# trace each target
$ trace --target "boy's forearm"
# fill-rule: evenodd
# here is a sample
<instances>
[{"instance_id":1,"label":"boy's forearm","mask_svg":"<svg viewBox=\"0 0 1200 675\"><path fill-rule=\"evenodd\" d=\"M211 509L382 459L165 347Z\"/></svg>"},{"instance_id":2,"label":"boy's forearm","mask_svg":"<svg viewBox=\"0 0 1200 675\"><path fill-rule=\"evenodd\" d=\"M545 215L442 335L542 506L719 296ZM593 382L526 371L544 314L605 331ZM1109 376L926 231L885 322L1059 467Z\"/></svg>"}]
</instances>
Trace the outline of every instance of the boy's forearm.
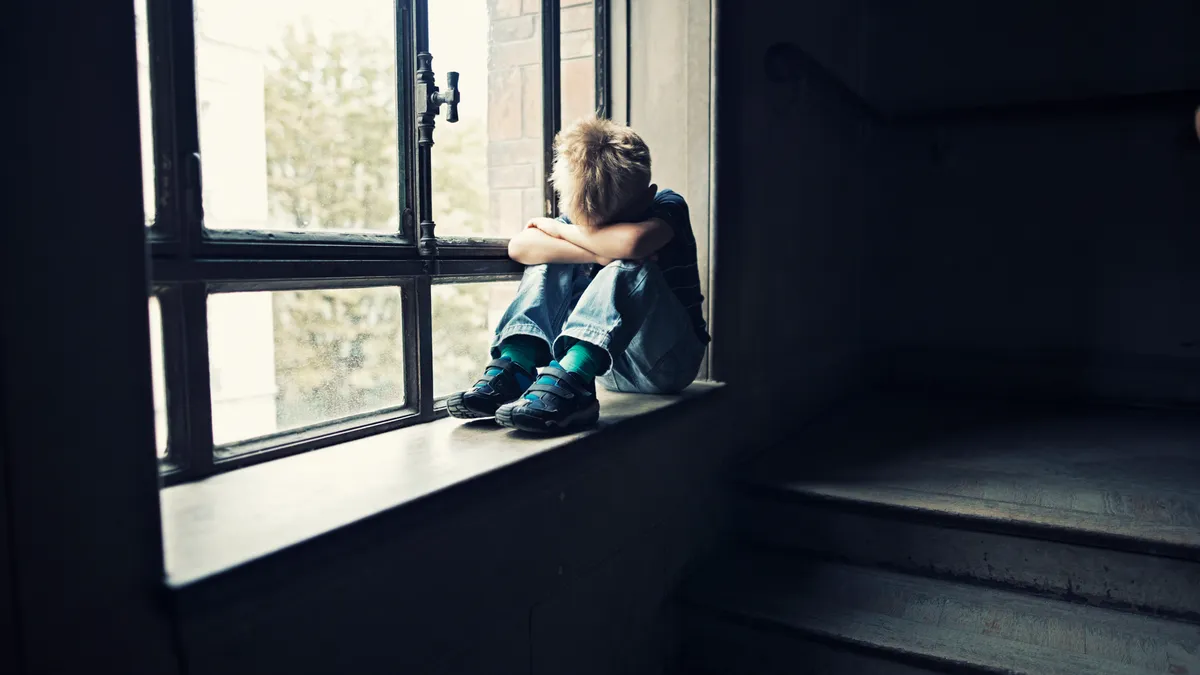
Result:
<instances>
[{"instance_id":1,"label":"boy's forearm","mask_svg":"<svg viewBox=\"0 0 1200 675\"><path fill-rule=\"evenodd\" d=\"M546 228L552 236L571 243L604 258L615 259L640 259L650 256L669 241L672 235L669 225L657 218L637 223L616 223L593 229L586 230L574 225L546 219L538 219L532 222L540 229Z\"/></svg>"},{"instance_id":2,"label":"boy's forearm","mask_svg":"<svg viewBox=\"0 0 1200 675\"><path fill-rule=\"evenodd\" d=\"M510 240L508 249L510 258L524 265L532 265L552 263L585 264L607 264L607 260L584 248L564 239L554 237L536 228L526 228Z\"/></svg>"}]
</instances>

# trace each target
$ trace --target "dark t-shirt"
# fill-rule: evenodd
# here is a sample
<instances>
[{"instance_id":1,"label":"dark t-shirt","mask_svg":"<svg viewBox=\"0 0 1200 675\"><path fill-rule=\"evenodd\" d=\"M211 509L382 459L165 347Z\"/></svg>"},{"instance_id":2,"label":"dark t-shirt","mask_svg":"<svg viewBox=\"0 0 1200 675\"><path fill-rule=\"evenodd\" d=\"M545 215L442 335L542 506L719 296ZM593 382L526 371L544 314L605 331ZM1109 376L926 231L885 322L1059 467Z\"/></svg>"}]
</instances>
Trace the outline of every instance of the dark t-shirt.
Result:
<instances>
[{"instance_id":1,"label":"dark t-shirt","mask_svg":"<svg viewBox=\"0 0 1200 675\"><path fill-rule=\"evenodd\" d=\"M665 189L658 192L646 218L660 218L673 229L673 237L658 253L658 264L667 283L691 318L698 337L704 345L709 343L710 339L702 312L703 295L701 295L696 242L690 221L689 209L683 197L672 190Z\"/></svg>"},{"instance_id":2,"label":"dark t-shirt","mask_svg":"<svg viewBox=\"0 0 1200 675\"><path fill-rule=\"evenodd\" d=\"M689 209L683 197L672 190L666 189L657 192L653 204L640 219L660 218L672 228L673 238L657 252L658 264L668 285L689 315L698 338L705 346L711 341L702 312L703 296L700 291L699 271L697 259L697 247L690 221ZM592 266L590 276L594 275L601 267ZM557 219L566 223L572 222L564 215Z\"/></svg>"}]
</instances>

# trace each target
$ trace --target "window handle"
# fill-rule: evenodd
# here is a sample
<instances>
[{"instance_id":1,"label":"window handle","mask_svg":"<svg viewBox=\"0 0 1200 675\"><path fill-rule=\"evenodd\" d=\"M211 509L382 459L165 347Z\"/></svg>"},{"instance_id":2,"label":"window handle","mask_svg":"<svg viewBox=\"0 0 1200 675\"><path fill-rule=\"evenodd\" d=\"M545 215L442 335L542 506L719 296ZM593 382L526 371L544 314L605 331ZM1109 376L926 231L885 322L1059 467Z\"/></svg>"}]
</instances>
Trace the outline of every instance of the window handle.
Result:
<instances>
[{"instance_id":1,"label":"window handle","mask_svg":"<svg viewBox=\"0 0 1200 675\"><path fill-rule=\"evenodd\" d=\"M439 91L436 87L431 95L431 102L435 107L439 107L443 104L448 105L446 120L450 123L456 123L458 120L458 105L460 101L460 93L458 88L459 76L458 72L450 71L447 74L448 85L444 91Z\"/></svg>"}]
</instances>

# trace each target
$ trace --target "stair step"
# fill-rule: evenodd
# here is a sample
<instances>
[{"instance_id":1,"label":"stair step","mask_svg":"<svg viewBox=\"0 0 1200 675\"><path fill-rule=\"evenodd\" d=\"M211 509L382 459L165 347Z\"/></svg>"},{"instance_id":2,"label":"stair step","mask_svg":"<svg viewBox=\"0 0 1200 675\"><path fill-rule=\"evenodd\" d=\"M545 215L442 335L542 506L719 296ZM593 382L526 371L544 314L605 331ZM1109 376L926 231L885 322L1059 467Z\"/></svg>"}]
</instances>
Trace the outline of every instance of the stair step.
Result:
<instances>
[{"instance_id":1,"label":"stair step","mask_svg":"<svg viewBox=\"0 0 1200 675\"><path fill-rule=\"evenodd\" d=\"M935 476L923 481L913 481L904 486L879 484L866 481L851 483L796 482L767 486L759 486L759 490L791 499L840 503L848 507L877 511L892 510L927 521L950 524L954 521L980 528L1039 538L1048 538L1075 543L1200 561L1200 528L1190 525L1174 525L1117 515L937 492L941 484Z\"/></svg>"},{"instance_id":2,"label":"stair step","mask_svg":"<svg viewBox=\"0 0 1200 675\"><path fill-rule=\"evenodd\" d=\"M682 617L687 662L683 671L687 675L925 675L931 670L862 653L840 649L834 645L798 638L786 631L765 630L760 627L732 622L716 612L690 611Z\"/></svg>"},{"instance_id":3,"label":"stair step","mask_svg":"<svg viewBox=\"0 0 1200 675\"><path fill-rule=\"evenodd\" d=\"M906 398L879 400L845 411L802 439L804 452L783 448L760 459L743 475L737 522L741 535L755 544L807 552L826 558L944 578L957 578L1111 608L1129 609L1200 623L1200 418L1190 413L1116 408L1051 410L968 400L949 401Z\"/></svg>"},{"instance_id":4,"label":"stair step","mask_svg":"<svg viewBox=\"0 0 1200 675\"><path fill-rule=\"evenodd\" d=\"M1194 625L947 580L761 552L742 551L714 561L692 576L683 588L682 598L695 614L685 641L685 664L698 671L742 673L794 672L821 650L814 644L852 653L864 664L858 669L848 667L851 655L823 656L828 666L813 667L812 672L859 672L898 675L916 672L1025 673L1044 675L1127 675L1135 673L1200 674L1200 628ZM754 666L753 653L772 654ZM894 669L892 664L908 666L910 670Z\"/></svg>"},{"instance_id":5,"label":"stair step","mask_svg":"<svg viewBox=\"0 0 1200 675\"><path fill-rule=\"evenodd\" d=\"M958 508L947 509L944 522L922 522L884 504L869 504L859 510L866 497L856 494L849 507L833 498L826 501L782 500L750 495L738 501L739 534L751 543L776 548L809 552L823 557L937 577L970 580L1038 593L1065 600L1179 618L1200 623L1200 562L1022 536L1019 527L989 529L976 518L961 517Z\"/></svg>"}]
</instances>

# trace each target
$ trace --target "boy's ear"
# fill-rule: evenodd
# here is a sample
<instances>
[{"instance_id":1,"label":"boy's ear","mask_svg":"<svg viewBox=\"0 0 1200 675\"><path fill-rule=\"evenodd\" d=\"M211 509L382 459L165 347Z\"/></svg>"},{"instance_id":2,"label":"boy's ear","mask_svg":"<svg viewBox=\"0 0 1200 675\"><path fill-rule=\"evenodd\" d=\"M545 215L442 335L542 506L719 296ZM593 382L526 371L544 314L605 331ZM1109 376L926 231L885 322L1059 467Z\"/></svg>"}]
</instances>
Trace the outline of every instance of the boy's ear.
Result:
<instances>
[{"instance_id":1,"label":"boy's ear","mask_svg":"<svg viewBox=\"0 0 1200 675\"><path fill-rule=\"evenodd\" d=\"M650 209L654 202L658 190L656 184L652 184L648 186L637 212L642 213Z\"/></svg>"}]
</instances>

